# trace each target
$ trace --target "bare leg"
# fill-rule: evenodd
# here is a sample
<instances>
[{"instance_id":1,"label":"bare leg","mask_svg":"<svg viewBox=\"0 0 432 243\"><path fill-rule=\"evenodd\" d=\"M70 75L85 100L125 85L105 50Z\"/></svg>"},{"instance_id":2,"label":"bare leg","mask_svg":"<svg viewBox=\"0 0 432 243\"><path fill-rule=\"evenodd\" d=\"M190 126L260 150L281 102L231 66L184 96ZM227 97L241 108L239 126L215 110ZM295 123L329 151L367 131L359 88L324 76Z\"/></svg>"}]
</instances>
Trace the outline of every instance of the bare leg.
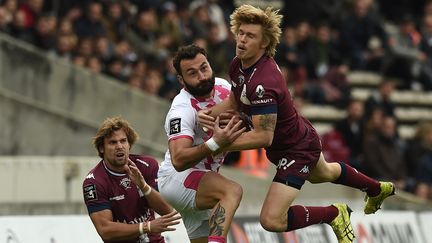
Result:
<instances>
[{"instance_id":1,"label":"bare leg","mask_svg":"<svg viewBox=\"0 0 432 243\"><path fill-rule=\"evenodd\" d=\"M196 196L196 204L199 209L212 209L212 213L209 220L210 234L212 236L219 236L226 237L228 233L232 220L241 200L243 191L239 184L226 178L219 174L214 172L209 172L204 175L199 184Z\"/></svg>"},{"instance_id":2,"label":"bare leg","mask_svg":"<svg viewBox=\"0 0 432 243\"><path fill-rule=\"evenodd\" d=\"M287 230L288 222L288 210L291 205L293 201L299 194L299 190L295 188L276 182L272 182L268 192L261 210L260 219L261 224L266 231L277 232L283 232Z\"/></svg>"}]
</instances>

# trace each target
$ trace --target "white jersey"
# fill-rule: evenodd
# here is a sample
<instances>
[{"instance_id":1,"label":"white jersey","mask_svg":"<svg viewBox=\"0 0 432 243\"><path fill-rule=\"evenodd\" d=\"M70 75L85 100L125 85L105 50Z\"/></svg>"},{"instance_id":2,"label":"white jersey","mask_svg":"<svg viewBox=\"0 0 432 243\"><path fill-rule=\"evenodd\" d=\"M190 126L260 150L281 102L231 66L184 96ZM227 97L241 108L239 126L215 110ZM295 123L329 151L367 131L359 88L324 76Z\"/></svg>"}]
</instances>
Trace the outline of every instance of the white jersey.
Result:
<instances>
[{"instance_id":1,"label":"white jersey","mask_svg":"<svg viewBox=\"0 0 432 243\"><path fill-rule=\"evenodd\" d=\"M210 139L212 135L212 131L204 132L197 119L197 111L203 109L212 107L216 104L220 103L229 96L231 87L228 81L216 77L213 97L202 99L193 97L190 93L183 89L180 92L174 99L165 121L165 129L169 141L181 138L190 138L193 142L193 146L201 144ZM225 153L214 156L207 156L192 168L212 170L217 172L224 159ZM161 164L158 175L161 176L166 176L176 171L172 164L169 150L167 150L164 160Z\"/></svg>"}]
</instances>

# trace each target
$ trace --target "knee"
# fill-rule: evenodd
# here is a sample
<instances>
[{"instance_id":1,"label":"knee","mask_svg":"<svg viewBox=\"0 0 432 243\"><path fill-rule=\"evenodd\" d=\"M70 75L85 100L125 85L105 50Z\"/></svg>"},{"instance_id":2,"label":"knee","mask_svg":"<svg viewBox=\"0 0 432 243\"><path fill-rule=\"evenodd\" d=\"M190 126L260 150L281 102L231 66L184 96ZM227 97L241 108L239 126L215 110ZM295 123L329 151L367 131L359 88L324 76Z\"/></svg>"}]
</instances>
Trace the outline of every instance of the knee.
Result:
<instances>
[{"instance_id":1,"label":"knee","mask_svg":"<svg viewBox=\"0 0 432 243\"><path fill-rule=\"evenodd\" d=\"M273 216L270 214L263 212L265 213L262 212L260 216L260 223L263 228L268 231L273 232L281 232L286 230L287 228L286 221L286 217L285 220L280 219L280 216Z\"/></svg>"},{"instance_id":2,"label":"knee","mask_svg":"<svg viewBox=\"0 0 432 243\"><path fill-rule=\"evenodd\" d=\"M338 172L338 169L335 167L339 167L339 164L337 163L325 162L325 166L321 166L319 169L309 181L314 184L319 183L327 182L331 182L337 179L339 175L337 172Z\"/></svg>"},{"instance_id":3,"label":"knee","mask_svg":"<svg viewBox=\"0 0 432 243\"><path fill-rule=\"evenodd\" d=\"M242 198L243 193L243 189L242 189L241 185L235 182L231 182L227 188L226 192L226 196L237 203L238 206Z\"/></svg>"}]
</instances>

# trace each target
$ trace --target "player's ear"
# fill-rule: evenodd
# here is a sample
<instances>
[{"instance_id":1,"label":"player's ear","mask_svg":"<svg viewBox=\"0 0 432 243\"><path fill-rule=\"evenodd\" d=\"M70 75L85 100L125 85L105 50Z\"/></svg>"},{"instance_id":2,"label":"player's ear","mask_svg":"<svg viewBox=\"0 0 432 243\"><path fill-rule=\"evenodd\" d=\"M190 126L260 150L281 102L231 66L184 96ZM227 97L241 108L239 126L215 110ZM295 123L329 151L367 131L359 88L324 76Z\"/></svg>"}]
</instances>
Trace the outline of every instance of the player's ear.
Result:
<instances>
[{"instance_id":1,"label":"player's ear","mask_svg":"<svg viewBox=\"0 0 432 243\"><path fill-rule=\"evenodd\" d=\"M182 76L178 74L177 77L178 80L180 84L184 86L184 80Z\"/></svg>"},{"instance_id":2,"label":"player's ear","mask_svg":"<svg viewBox=\"0 0 432 243\"><path fill-rule=\"evenodd\" d=\"M269 40L266 38L264 36L261 42L261 47L262 49L266 49L269 44L270 44L270 40Z\"/></svg>"}]
</instances>

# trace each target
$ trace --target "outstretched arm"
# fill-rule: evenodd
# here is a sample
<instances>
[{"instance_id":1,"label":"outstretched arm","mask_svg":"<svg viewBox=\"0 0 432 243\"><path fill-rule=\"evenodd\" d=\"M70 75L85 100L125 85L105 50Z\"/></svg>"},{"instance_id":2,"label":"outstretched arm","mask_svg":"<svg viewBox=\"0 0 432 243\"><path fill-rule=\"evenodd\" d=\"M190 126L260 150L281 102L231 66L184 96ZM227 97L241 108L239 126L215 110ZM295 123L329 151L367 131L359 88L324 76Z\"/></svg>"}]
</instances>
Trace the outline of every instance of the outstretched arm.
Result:
<instances>
[{"instance_id":1,"label":"outstretched arm","mask_svg":"<svg viewBox=\"0 0 432 243\"><path fill-rule=\"evenodd\" d=\"M267 147L271 145L273 140L275 127L276 127L277 115L276 113L270 113L272 114L267 114L253 115L252 118L253 129L240 135L233 143L224 150L231 151L247 150L250 149L263 148Z\"/></svg>"}]
</instances>

